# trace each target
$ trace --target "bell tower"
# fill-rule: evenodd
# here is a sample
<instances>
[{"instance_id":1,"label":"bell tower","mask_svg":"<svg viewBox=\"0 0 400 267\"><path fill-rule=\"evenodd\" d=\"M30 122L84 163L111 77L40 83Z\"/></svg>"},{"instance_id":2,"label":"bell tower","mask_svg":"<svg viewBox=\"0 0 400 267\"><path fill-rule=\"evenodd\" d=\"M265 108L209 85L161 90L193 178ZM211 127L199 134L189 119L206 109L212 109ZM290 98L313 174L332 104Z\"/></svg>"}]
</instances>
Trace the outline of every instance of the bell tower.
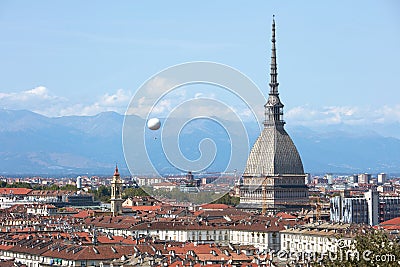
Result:
<instances>
[{"instance_id":1,"label":"bell tower","mask_svg":"<svg viewBox=\"0 0 400 267\"><path fill-rule=\"evenodd\" d=\"M123 202L122 195L122 179L121 181L120 175L118 171L118 167L116 166L114 174L111 183L111 209L113 216L121 215L122 213L122 203Z\"/></svg>"}]
</instances>

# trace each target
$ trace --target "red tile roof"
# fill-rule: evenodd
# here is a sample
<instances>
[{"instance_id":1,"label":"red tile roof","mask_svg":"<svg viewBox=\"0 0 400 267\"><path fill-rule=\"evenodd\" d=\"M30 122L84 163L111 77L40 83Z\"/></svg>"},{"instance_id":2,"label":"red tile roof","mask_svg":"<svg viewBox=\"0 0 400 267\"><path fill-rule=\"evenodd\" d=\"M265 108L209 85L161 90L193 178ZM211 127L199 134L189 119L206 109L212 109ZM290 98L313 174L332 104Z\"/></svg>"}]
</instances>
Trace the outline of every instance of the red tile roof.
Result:
<instances>
[{"instance_id":1,"label":"red tile roof","mask_svg":"<svg viewBox=\"0 0 400 267\"><path fill-rule=\"evenodd\" d=\"M92 211L83 210L85 211L81 211L78 213L73 215L73 216L71 217L84 219L90 217L94 215L94 212Z\"/></svg>"},{"instance_id":2,"label":"red tile roof","mask_svg":"<svg viewBox=\"0 0 400 267\"><path fill-rule=\"evenodd\" d=\"M64 249L58 251L58 249L53 250L48 250L41 255L48 257L54 257L62 259L71 260L104 260L119 259L122 255L126 255L133 254L134 252L133 246L112 246L108 245L96 246L95 247L91 246L77 246L71 245Z\"/></svg>"},{"instance_id":3,"label":"red tile roof","mask_svg":"<svg viewBox=\"0 0 400 267\"><path fill-rule=\"evenodd\" d=\"M400 217L397 217L390 220L385 221L379 224L379 226L387 230L400 230ZM374 227L374 228L378 228L379 227Z\"/></svg>"},{"instance_id":4,"label":"red tile roof","mask_svg":"<svg viewBox=\"0 0 400 267\"><path fill-rule=\"evenodd\" d=\"M131 206L132 211L151 211L160 210L161 208L161 206Z\"/></svg>"},{"instance_id":5,"label":"red tile roof","mask_svg":"<svg viewBox=\"0 0 400 267\"><path fill-rule=\"evenodd\" d=\"M32 191L32 189L22 188L1 188L0 191L0 195L3 194L7 195L11 194L16 195L26 195Z\"/></svg>"},{"instance_id":6,"label":"red tile roof","mask_svg":"<svg viewBox=\"0 0 400 267\"><path fill-rule=\"evenodd\" d=\"M0 250L7 250L13 247L12 245L1 245L0 243Z\"/></svg>"},{"instance_id":7,"label":"red tile roof","mask_svg":"<svg viewBox=\"0 0 400 267\"><path fill-rule=\"evenodd\" d=\"M290 214L284 212L280 212L276 214L276 217L281 217L283 219L296 219L296 216L294 216Z\"/></svg>"},{"instance_id":8,"label":"red tile roof","mask_svg":"<svg viewBox=\"0 0 400 267\"><path fill-rule=\"evenodd\" d=\"M400 217L395 217L397 218L393 218L393 219L382 222L380 225L399 225L400 227Z\"/></svg>"},{"instance_id":9,"label":"red tile roof","mask_svg":"<svg viewBox=\"0 0 400 267\"><path fill-rule=\"evenodd\" d=\"M24 264L18 264L13 261L15 260L9 260L3 261L4 260L0 261L0 267L13 267L17 266L22 267L26 267L26 265Z\"/></svg>"},{"instance_id":10,"label":"red tile roof","mask_svg":"<svg viewBox=\"0 0 400 267\"><path fill-rule=\"evenodd\" d=\"M97 238L99 243L104 244L126 244L133 245L137 244L137 241L132 239L133 238L126 238L122 236L112 236L111 238L107 236L100 236Z\"/></svg>"}]
</instances>

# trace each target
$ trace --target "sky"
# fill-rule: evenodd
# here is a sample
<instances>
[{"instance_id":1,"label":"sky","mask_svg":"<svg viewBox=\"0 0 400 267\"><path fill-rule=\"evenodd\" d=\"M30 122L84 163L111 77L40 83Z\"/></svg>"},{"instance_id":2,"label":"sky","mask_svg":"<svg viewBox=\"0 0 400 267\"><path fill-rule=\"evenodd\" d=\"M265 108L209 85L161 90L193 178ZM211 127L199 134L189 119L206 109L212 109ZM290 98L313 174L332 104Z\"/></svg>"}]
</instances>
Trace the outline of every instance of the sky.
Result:
<instances>
[{"instance_id":1,"label":"sky","mask_svg":"<svg viewBox=\"0 0 400 267\"><path fill-rule=\"evenodd\" d=\"M248 4L241 1L149 1L52 1L0 1L0 109L27 109L47 116L92 115L105 111L115 111L123 114L136 91L146 80L167 67L190 61L210 61L229 65L247 75L267 96L269 79L271 21L274 13L276 21L277 33L278 65L281 99L285 106L285 118L288 123L303 125L377 125L400 124L400 2L396 0L316 1L252 1Z\"/></svg>"}]
</instances>

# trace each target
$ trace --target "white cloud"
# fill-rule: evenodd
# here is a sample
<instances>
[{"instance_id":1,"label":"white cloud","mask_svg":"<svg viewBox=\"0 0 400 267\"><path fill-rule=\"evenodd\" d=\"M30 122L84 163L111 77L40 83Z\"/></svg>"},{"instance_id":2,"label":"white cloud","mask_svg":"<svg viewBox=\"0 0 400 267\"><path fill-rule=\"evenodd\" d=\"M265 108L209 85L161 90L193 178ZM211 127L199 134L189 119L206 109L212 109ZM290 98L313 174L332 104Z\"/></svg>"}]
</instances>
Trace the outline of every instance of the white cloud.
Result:
<instances>
[{"instance_id":1,"label":"white cloud","mask_svg":"<svg viewBox=\"0 0 400 267\"><path fill-rule=\"evenodd\" d=\"M26 109L34 111L39 113L43 113L43 109L49 108L49 106L58 105L66 100L65 98L54 95L44 86L39 86L32 89L19 92L7 93L0 93L0 107L8 109Z\"/></svg>"},{"instance_id":2,"label":"white cloud","mask_svg":"<svg viewBox=\"0 0 400 267\"><path fill-rule=\"evenodd\" d=\"M176 83L173 83L166 79L159 76L157 76L147 82L147 84L144 88L146 96L150 98L155 97L160 97L164 92L165 94L166 90L171 88Z\"/></svg>"},{"instance_id":3,"label":"white cloud","mask_svg":"<svg viewBox=\"0 0 400 267\"><path fill-rule=\"evenodd\" d=\"M39 86L39 87L34 88L25 92L28 94L30 94L40 96L46 98L51 98L48 93L48 92L47 88L43 86Z\"/></svg>"},{"instance_id":4,"label":"white cloud","mask_svg":"<svg viewBox=\"0 0 400 267\"><path fill-rule=\"evenodd\" d=\"M83 103L78 99L69 99L54 94L44 86L39 86L25 91L9 93L0 93L0 107L7 109L27 109L48 116L85 115L94 115L106 111L113 111L124 114L133 95L129 90L120 89L95 97L92 102ZM330 106L321 108L308 105L298 106L285 111L285 119L290 125L319 126L340 124L349 125L360 125L379 124L400 123L400 104L393 106L376 106L364 107L342 106ZM178 88L157 102L152 111L152 115L167 118L174 108L186 101L206 99L216 99L212 101L193 102L193 105L186 105L184 109L174 111L171 115L177 117L181 116L186 118L200 114L213 114L224 119L232 118L232 110L238 114L241 119L252 117L250 111L244 105L240 105L228 99L219 101L220 96L207 92ZM143 110L149 110L158 98L170 85L166 79L157 78L150 82L144 93L137 101L136 106L130 107L130 113L144 117ZM262 107L254 111L264 111ZM215 101L222 104L217 106Z\"/></svg>"},{"instance_id":5,"label":"white cloud","mask_svg":"<svg viewBox=\"0 0 400 267\"><path fill-rule=\"evenodd\" d=\"M126 105L130 100L132 96L133 95L129 92L122 89L118 89L116 93L110 95L107 93L103 95L98 103L103 106L121 106L119 105L124 104Z\"/></svg>"},{"instance_id":6,"label":"white cloud","mask_svg":"<svg viewBox=\"0 0 400 267\"><path fill-rule=\"evenodd\" d=\"M139 89L135 96L134 101L129 107L126 113L132 115L137 115L142 117L146 117L148 112L153 108L153 112L155 112L159 115L167 110L169 104L162 99L155 105L158 99L169 89L173 88L175 83L172 82L165 78L159 77L161 76L157 76L147 82L143 87ZM174 101L178 101L184 97L185 92L181 92L182 90L174 90ZM172 99L171 96L166 99ZM159 108L158 105L162 105Z\"/></svg>"},{"instance_id":7,"label":"white cloud","mask_svg":"<svg viewBox=\"0 0 400 267\"><path fill-rule=\"evenodd\" d=\"M60 111L60 116L73 115L95 115L101 112L110 111L114 111L119 113L124 114L127 107L132 96L132 93L128 91L122 89L118 89L114 94L107 93L97 98L98 99L94 103L90 103L86 105L81 103L77 103L71 106L63 107Z\"/></svg>"},{"instance_id":8,"label":"white cloud","mask_svg":"<svg viewBox=\"0 0 400 267\"><path fill-rule=\"evenodd\" d=\"M309 126L314 125L333 125L337 124L358 125L373 123L387 123L400 122L400 105L392 106L364 107L334 106L319 108L311 107L308 105L291 108L286 113L286 120L291 122L289 124Z\"/></svg>"},{"instance_id":9,"label":"white cloud","mask_svg":"<svg viewBox=\"0 0 400 267\"><path fill-rule=\"evenodd\" d=\"M94 115L106 111L115 111L123 114L127 107L132 96L131 92L119 88L116 92L111 94L107 93L96 98L93 103L79 103L75 100L69 99L59 96L53 94L50 90L43 86L39 86L32 89L19 92L7 93L0 93L0 107L7 109L25 109L33 111L43 115L54 117L58 116L73 115Z\"/></svg>"},{"instance_id":10,"label":"white cloud","mask_svg":"<svg viewBox=\"0 0 400 267\"><path fill-rule=\"evenodd\" d=\"M160 101L159 101L156 106L152 109L152 113L156 115L164 115L162 114L169 113L172 109L172 100L170 99L164 99Z\"/></svg>"},{"instance_id":11,"label":"white cloud","mask_svg":"<svg viewBox=\"0 0 400 267\"><path fill-rule=\"evenodd\" d=\"M180 87L174 87L180 83L164 78L158 76L146 83L137 93L134 100L127 113L145 117L149 115L166 118L171 117L189 118L199 116L199 114L207 114L224 119L232 118L233 111L237 113L243 120L248 120L252 114L244 103L241 103L237 96L233 96L232 93L224 89L212 85L196 84L190 84ZM179 107L184 103L184 108ZM174 90L168 92L172 87ZM205 100L215 100L213 101L203 101ZM185 103L190 102L190 104Z\"/></svg>"},{"instance_id":12,"label":"white cloud","mask_svg":"<svg viewBox=\"0 0 400 267\"><path fill-rule=\"evenodd\" d=\"M386 105L381 108L377 110L377 116L376 120L380 120L383 123L400 122L400 104L398 104L398 105L390 107L391 106L386 106Z\"/></svg>"},{"instance_id":13,"label":"white cloud","mask_svg":"<svg viewBox=\"0 0 400 267\"><path fill-rule=\"evenodd\" d=\"M8 102L15 104L19 104L13 102L28 102L46 100L53 99L58 99L58 97L56 96L51 95L48 91L46 87L42 86L38 86L38 87L28 90L16 93L0 93L0 100L2 105L6 104L6 102L10 101Z\"/></svg>"}]
</instances>

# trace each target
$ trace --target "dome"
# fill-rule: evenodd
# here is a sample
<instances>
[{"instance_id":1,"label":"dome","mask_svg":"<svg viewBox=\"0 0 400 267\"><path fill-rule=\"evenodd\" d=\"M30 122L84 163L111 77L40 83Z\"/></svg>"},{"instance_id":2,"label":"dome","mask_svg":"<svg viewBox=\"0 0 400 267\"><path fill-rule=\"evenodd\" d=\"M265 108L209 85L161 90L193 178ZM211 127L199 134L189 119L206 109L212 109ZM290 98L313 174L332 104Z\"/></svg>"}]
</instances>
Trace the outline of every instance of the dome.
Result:
<instances>
[{"instance_id":1,"label":"dome","mask_svg":"<svg viewBox=\"0 0 400 267\"><path fill-rule=\"evenodd\" d=\"M283 127L268 126L265 127L252 148L249 156L243 176L271 176L291 174L295 174L300 175L304 174L303 165L299 154L292 140Z\"/></svg>"}]
</instances>

